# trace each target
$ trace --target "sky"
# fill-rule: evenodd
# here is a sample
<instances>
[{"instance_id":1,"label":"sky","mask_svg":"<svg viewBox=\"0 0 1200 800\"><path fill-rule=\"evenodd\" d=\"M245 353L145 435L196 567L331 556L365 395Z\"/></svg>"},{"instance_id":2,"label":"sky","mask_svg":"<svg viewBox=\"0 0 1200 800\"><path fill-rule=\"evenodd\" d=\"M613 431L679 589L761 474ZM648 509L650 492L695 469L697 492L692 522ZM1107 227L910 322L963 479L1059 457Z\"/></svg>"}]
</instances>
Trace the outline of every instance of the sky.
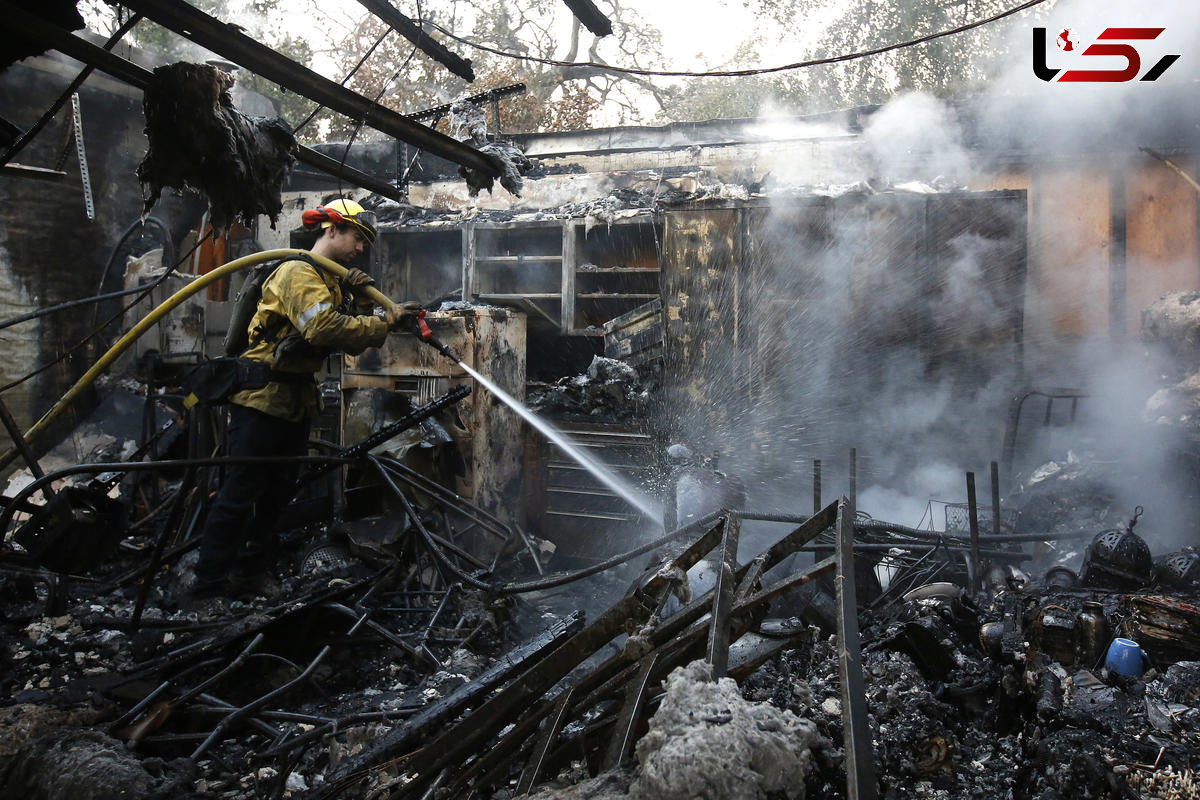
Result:
<instances>
[{"instance_id":1,"label":"sky","mask_svg":"<svg viewBox=\"0 0 1200 800\"><path fill-rule=\"evenodd\" d=\"M701 70L725 66L741 42L756 34L764 41L754 64L737 66L768 66L800 60L811 55L823 30L836 15L860 13L867 0L826 0L823 13L810 16L801 27L803 40L785 39L767 19L756 19L743 0L624 0L623 6L634 11L661 32L663 61L672 69ZM1153 26L1166 28L1158 40L1138 45L1148 61L1163 53L1181 53L1181 60L1170 68L1172 80L1189 71L1194 75L1200 54L1195 52L1200 0L1052 0L1038 10L1052 9L1046 26L1071 29L1081 45L1071 54L1051 47L1050 60L1059 59L1063 65L1102 67L1121 65L1118 57L1081 58L1078 52L1109 26ZM318 51L335 47L356 21L368 16L366 9L351 0L329 6L312 0L282 0L280 14L285 27L310 39ZM1034 23L1020 16L994 23L992 29L1014 36L1016 61L997 70L992 80L1000 88L1035 92L1058 91L1060 86L1041 84L1029 69L1029 30ZM318 54L312 66L324 75L339 75L339 69L328 54ZM564 3L555 3L556 19L561 26L564 51L571 16ZM1087 90L1101 94L1140 96L1125 92L1132 84L1105 87L1092 84ZM611 38L600 51L612 64L628 64L628 58L614 51ZM402 12L416 17L417 0L392 0ZM474 55L468 46L450 42L451 49L467 57ZM603 113L594 115L593 124L600 126L616 123ZM424 0L420 6L427 12L442 5L437 0ZM229 21L253 27L252 20L234 15ZM897 0L922 4L950 2L946 0ZM231 0L246 9L250 0ZM906 31L895 31L898 39L910 34ZM654 78L660 85L673 79ZM654 108L642 115L651 119ZM470 29L465 22L458 30ZM1014 6L1023 0L1010 0Z\"/></svg>"}]
</instances>

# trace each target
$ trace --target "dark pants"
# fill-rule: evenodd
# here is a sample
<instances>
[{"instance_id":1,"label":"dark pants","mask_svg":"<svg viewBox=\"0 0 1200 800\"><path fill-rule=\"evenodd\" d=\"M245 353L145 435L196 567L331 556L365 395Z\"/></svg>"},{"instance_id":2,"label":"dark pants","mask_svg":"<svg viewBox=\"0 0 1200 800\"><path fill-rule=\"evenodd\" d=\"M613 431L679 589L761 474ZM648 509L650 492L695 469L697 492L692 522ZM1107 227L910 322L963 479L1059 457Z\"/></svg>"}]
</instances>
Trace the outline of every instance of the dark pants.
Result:
<instances>
[{"instance_id":1,"label":"dark pants","mask_svg":"<svg viewBox=\"0 0 1200 800\"><path fill-rule=\"evenodd\" d=\"M292 496L299 468L298 464L277 463L264 465L230 465L227 469L222 487L210 512L203 532L196 572L198 585L215 585L227 580L232 569L249 573L265 571L273 560L277 534L275 526L280 513ZM231 405L227 439L227 454L234 457L302 455L306 453L309 422L291 422L240 405Z\"/></svg>"}]
</instances>

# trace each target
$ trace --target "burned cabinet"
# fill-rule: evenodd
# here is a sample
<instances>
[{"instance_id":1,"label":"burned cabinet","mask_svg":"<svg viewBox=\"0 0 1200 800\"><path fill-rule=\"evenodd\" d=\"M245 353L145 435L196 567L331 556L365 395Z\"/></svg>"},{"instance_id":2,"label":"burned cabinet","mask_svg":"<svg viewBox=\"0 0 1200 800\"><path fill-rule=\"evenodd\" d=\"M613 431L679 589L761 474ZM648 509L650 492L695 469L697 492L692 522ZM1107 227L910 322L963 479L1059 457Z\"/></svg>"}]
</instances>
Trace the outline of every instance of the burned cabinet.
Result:
<instances>
[{"instance_id":1,"label":"burned cabinet","mask_svg":"<svg viewBox=\"0 0 1200 800\"><path fill-rule=\"evenodd\" d=\"M644 215L590 228L582 222L568 221L566 237L569 255L563 274L564 297L570 297L564 321L564 330L594 336L613 320L659 298L661 224L651 216Z\"/></svg>"},{"instance_id":2,"label":"burned cabinet","mask_svg":"<svg viewBox=\"0 0 1200 800\"><path fill-rule=\"evenodd\" d=\"M533 321L558 327L562 326L562 301L561 278L563 266L563 238L561 222L548 223L500 224L473 224L463 228L464 250L462 271L463 279L463 297L481 302L518 308L526 312Z\"/></svg>"},{"instance_id":3,"label":"burned cabinet","mask_svg":"<svg viewBox=\"0 0 1200 800\"><path fill-rule=\"evenodd\" d=\"M472 224L462 227L461 266L463 298L526 311L531 325L545 326L567 335L601 337L605 324L658 297L660 223L649 213L595 225L578 219Z\"/></svg>"},{"instance_id":4,"label":"burned cabinet","mask_svg":"<svg viewBox=\"0 0 1200 800\"><path fill-rule=\"evenodd\" d=\"M531 478L526 487L526 505L530 510L530 525L542 536L555 544L557 557L564 558L571 564L575 559L594 560L637 545L644 535L646 522L635 508L597 480L592 474L553 443L532 435L526 442L526 460ZM657 469L657 446L648 432L637 424L607 424L559 421L555 424L583 451L605 464L620 478L635 486L654 486Z\"/></svg>"},{"instance_id":5,"label":"burned cabinet","mask_svg":"<svg viewBox=\"0 0 1200 800\"><path fill-rule=\"evenodd\" d=\"M346 356L343 368L343 426L376 427L379 422L352 417L353 410L362 406L363 398L355 395L373 390L408 398L414 404L424 404L456 386L468 383L473 389L470 397L456 405L444 426L462 463L454 478L456 492L507 522L522 524L522 453L524 434L523 420L462 368L422 342L414 333L392 332L383 346L356 357ZM426 319L440 340L464 362L518 400L524 397L526 381L526 318L522 313L506 309L473 307L468 309L430 313ZM345 441L361 440L363 430L345 431Z\"/></svg>"},{"instance_id":6,"label":"burned cabinet","mask_svg":"<svg viewBox=\"0 0 1200 800\"><path fill-rule=\"evenodd\" d=\"M458 228L442 227L385 229L378 237L375 249L380 266L376 274L379 290L389 297L405 301L414 301L428 307L436 307L436 301L457 298L461 288L462 236Z\"/></svg>"}]
</instances>

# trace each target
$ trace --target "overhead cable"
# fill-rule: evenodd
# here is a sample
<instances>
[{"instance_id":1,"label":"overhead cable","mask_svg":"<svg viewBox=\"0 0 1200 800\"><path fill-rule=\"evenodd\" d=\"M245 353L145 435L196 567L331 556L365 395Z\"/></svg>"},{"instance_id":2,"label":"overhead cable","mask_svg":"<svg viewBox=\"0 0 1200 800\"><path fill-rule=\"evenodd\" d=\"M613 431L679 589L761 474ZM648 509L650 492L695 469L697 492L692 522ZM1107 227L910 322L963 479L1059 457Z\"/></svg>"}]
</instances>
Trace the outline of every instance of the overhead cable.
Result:
<instances>
[{"instance_id":1,"label":"overhead cable","mask_svg":"<svg viewBox=\"0 0 1200 800\"><path fill-rule=\"evenodd\" d=\"M671 77L734 77L776 73L814 66L844 62L906 48L938 39L962 33L1000 20L1041 4L1048 0L1028 0L1023 4L974 22L914 39L857 52L769 67L732 70L692 71L673 71L614 66L597 61L570 62L524 55L498 49L463 38L433 22L428 23L448 37L473 48L508 58L559 67L600 69L608 72L644 76Z\"/></svg>"}]
</instances>

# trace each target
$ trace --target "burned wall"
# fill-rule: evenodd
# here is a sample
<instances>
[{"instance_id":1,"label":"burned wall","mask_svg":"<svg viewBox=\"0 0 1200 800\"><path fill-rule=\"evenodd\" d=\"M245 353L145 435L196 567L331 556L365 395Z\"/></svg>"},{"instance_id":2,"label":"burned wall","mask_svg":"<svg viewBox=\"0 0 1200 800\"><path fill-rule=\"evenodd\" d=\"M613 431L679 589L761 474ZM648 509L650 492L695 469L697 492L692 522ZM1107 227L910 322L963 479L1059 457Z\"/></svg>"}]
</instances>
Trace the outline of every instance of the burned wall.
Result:
<instances>
[{"instance_id":1,"label":"burned wall","mask_svg":"<svg viewBox=\"0 0 1200 800\"><path fill-rule=\"evenodd\" d=\"M960 467L971 469L997 456L1010 391L1019 379L1025 291L1025 196L1020 192L858 195L735 209L681 209L667 212L663 281L667 323L666 360L670 435L705 453L720 451L723 467L740 475L760 503L795 506L794 487L806 483L813 458L823 459L842 477L848 449L860 449L860 488L875 485L908 495L935 495L961 483Z\"/></svg>"},{"instance_id":2,"label":"burned wall","mask_svg":"<svg viewBox=\"0 0 1200 800\"><path fill-rule=\"evenodd\" d=\"M65 175L56 180L38 180L6 173L0 180L0 201L6 212L0 230L0 317L7 319L47 306L96 294L103 281L103 291L121 290L125 264L122 257L106 271L110 258L126 230L141 217L141 191L134 171L145 148L140 92L96 72L80 87L80 97L86 157L94 199L95 220L86 217L78 159L70 139L71 119L70 103L14 160L18 164L54 169L61 161ZM0 366L0 384L8 383L56 359L92 331L96 312L90 306L15 325L0 332L0 343L8 356ZM29 128L83 66L57 53L21 61L0 73L0 103L6 118L23 128ZM4 397L21 427L27 427L65 391L105 348L94 340L91 346L78 349L61 364L6 392ZM151 213L164 221L171 237L181 236L203 209L193 201L173 196L163 198ZM119 300L100 306L100 321L119 311ZM83 400L77 414L87 414L88 402ZM56 437L52 434L38 444L50 446ZM63 420L63 426L73 426L79 416Z\"/></svg>"}]
</instances>

